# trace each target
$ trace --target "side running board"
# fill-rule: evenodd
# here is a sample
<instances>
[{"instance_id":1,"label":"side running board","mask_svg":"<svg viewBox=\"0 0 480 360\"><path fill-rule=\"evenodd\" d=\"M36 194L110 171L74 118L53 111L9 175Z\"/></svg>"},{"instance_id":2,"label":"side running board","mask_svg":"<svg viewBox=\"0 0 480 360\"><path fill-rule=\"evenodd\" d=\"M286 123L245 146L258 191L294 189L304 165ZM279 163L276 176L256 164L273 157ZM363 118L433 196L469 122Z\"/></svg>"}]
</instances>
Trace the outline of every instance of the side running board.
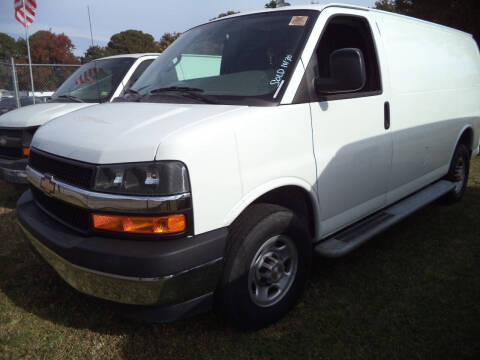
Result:
<instances>
[{"instance_id":1,"label":"side running board","mask_svg":"<svg viewBox=\"0 0 480 360\"><path fill-rule=\"evenodd\" d=\"M399 222L408 216L451 191L455 187L454 183L445 180L441 180L380 212L369 217L353 225L316 245L314 251L319 255L332 258L340 257L349 253L373 237Z\"/></svg>"}]
</instances>

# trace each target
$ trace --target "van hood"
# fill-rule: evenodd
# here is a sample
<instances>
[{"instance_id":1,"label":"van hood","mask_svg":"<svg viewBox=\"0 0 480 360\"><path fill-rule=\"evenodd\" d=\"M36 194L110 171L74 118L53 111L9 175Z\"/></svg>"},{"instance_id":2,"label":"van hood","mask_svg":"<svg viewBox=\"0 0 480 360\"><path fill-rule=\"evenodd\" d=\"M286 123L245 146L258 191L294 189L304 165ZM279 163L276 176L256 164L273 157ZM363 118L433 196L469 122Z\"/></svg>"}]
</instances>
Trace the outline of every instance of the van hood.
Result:
<instances>
[{"instance_id":1,"label":"van hood","mask_svg":"<svg viewBox=\"0 0 480 360\"><path fill-rule=\"evenodd\" d=\"M220 116L224 119L225 114L247 108L243 106L199 104L129 103L109 103L86 108L60 117L41 127L36 133L32 142L32 147L53 154L72 159L95 164L105 164L150 161L154 160L158 147L162 140L176 132L183 130L197 123Z\"/></svg>"},{"instance_id":2,"label":"van hood","mask_svg":"<svg viewBox=\"0 0 480 360\"><path fill-rule=\"evenodd\" d=\"M42 125L51 120L57 117L76 110L96 104L93 103L44 103L25 106L6 113L0 116L0 127L11 127L20 128L38 126Z\"/></svg>"}]
</instances>

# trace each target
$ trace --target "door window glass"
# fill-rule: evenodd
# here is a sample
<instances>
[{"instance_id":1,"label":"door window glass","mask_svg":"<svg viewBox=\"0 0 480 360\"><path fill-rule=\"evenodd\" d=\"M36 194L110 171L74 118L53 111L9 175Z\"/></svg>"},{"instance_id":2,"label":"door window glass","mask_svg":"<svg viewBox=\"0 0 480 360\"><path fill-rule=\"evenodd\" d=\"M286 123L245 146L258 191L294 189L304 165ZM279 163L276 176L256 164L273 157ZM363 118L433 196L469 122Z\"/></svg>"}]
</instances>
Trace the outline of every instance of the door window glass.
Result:
<instances>
[{"instance_id":1,"label":"door window glass","mask_svg":"<svg viewBox=\"0 0 480 360\"><path fill-rule=\"evenodd\" d=\"M330 75L330 56L335 50L346 48L356 48L360 49L364 57L366 67L367 79L365 86L356 93L381 91L381 86L380 75L375 45L370 27L366 19L358 16L334 16L328 23L317 48L316 52L318 64L318 76L322 78L328 78Z\"/></svg>"}]
</instances>

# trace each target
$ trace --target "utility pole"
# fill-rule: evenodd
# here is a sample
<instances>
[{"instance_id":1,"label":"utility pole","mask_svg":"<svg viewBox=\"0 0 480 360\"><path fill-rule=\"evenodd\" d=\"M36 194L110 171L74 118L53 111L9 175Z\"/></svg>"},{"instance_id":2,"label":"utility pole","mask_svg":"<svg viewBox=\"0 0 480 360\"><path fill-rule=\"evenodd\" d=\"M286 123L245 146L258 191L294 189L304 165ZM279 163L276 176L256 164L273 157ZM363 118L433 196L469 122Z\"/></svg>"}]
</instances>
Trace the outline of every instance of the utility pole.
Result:
<instances>
[{"instance_id":1,"label":"utility pole","mask_svg":"<svg viewBox=\"0 0 480 360\"><path fill-rule=\"evenodd\" d=\"M14 57L11 57L11 63L12 75L12 79L14 87L15 94L17 106L17 108L20 108L21 106L19 94L18 85L16 74L16 70L15 66Z\"/></svg>"},{"instance_id":2,"label":"utility pole","mask_svg":"<svg viewBox=\"0 0 480 360\"><path fill-rule=\"evenodd\" d=\"M94 46L93 37L92 26L90 12L89 5L87 5L87 9L88 13L89 22L91 37L91 44L92 48Z\"/></svg>"}]
</instances>

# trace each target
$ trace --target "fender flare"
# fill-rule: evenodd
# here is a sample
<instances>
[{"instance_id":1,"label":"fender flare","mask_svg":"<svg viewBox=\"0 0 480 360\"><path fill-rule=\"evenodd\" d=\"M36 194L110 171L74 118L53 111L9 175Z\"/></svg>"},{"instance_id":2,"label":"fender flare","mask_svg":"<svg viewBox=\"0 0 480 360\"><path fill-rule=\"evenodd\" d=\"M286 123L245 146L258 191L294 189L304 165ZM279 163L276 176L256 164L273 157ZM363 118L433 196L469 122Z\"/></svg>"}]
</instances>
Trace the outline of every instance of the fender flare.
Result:
<instances>
[{"instance_id":1,"label":"fender flare","mask_svg":"<svg viewBox=\"0 0 480 360\"><path fill-rule=\"evenodd\" d=\"M475 136L475 132L473 127L471 124L468 124L464 125L457 136L453 149L452 148L451 153L448 165L450 168L450 166L452 162L455 151L460 139L466 131L470 129L472 132L474 137ZM473 137L472 141L472 148L474 145L475 139ZM472 157L475 149L470 149L472 152Z\"/></svg>"},{"instance_id":2,"label":"fender flare","mask_svg":"<svg viewBox=\"0 0 480 360\"><path fill-rule=\"evenodd\" d=\"M308 194L312 205L315 227L315 234L314 238L317 239L320 233L320 224L318 220L320 217L321 209L315 187L311 185L306 181L300 178L292 177L284 177L269 181L252 189L240 199L228 213L224 219L224 226L228 227L235 221L240 214L258 198L273 190L287 186L295 186L305 190Z\"/></svg>"}]
</instances>

